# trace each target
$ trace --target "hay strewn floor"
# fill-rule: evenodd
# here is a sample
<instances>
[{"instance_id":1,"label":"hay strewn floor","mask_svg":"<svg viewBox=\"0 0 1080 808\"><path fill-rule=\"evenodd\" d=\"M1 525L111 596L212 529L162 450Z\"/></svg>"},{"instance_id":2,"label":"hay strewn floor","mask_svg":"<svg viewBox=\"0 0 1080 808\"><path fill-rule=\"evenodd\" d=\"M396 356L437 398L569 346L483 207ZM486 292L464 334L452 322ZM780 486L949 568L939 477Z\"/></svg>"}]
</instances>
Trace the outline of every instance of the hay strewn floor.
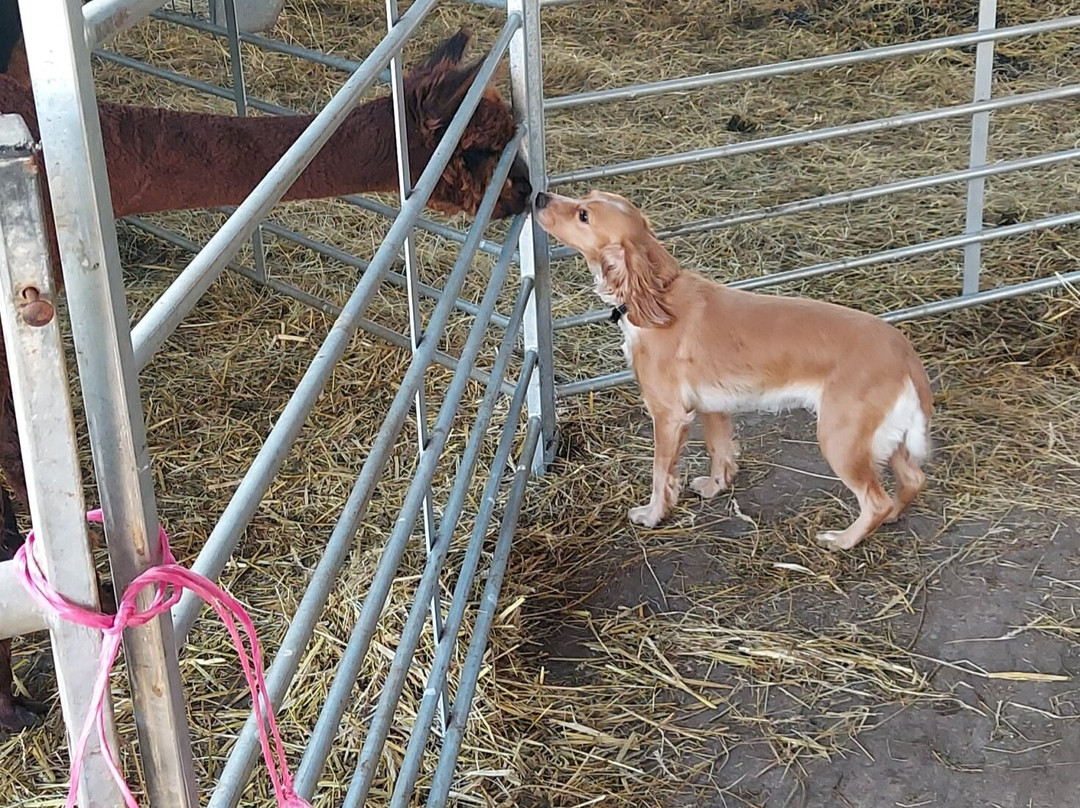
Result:
<instances>
[{"instance_id":1,"label":"hay strewn floor","mask_svg":"<svg viewBox=\"0 0 1080 808\"><path fill-rule=\"evenodd\" d=\"M1080 783L1076 762L1077 588L1080 292L1066 291L906 325L938 389L932 486L910 518L846 556L829 555L809 540L820 524L842 521L853 507L811 445L812 429L802 417L744 419L742 471L732 494L702 505L686 494L671 524L651 533L630 529L624 511L646 493L651 434L633 388L569 400L561 405L564 444L552 473L531 489L461 764L456 804L512 806L1069 805ZM328 318L229 276L217 284L142 378L161 506L181 558L193 558L329 326ZM752 0L719 4L637 1L545 10L545 90L549 96L959 32L973 26L975 3ZM553 114L548 122L550 172L970 101L973 53L965 50ZM268 649L279 642L407 362L402 352L360 334L246 536L224 583L250 606ZM967 165L966 125L955 121L623 178L604 184L641 204L659 226ZM683 263L725 279L747 277L960 232L966 189L956 185L674 240L671 247ZM282 712L294 763L314 721L413 468L409 428L361 531L358 546ZM205 619L184 659L202 785L206 789L247 712L223 632ZM957 293L963 257L950 252L784 287L878 312ZM423 551L408 554L317 804L339 805L410 600ZM275 35L356 59L377 42L384 22L381 3L339 0L290 4ZM58 714L42 729L0 742L0 792L16 805L60 805L65 768ZM1002 44L994 93L1017 93L1080 81L1080 39L1068 32ZM1075 209L1076 164L989 180L987 224L1030 219ZM1076 146L1080 123L1074 102L994 113L990 159L1003 160ZM1012 282L1076 269L1080 239L1072 227L986 246L986 283ZM227 57L219 41L149 22L122 37L120 51L227 84ZM246 48L250 92L271 101L313 110L340 85L340 74ZM373 253L386 224L336 203L288 205L274 215L291 226L362 256ZM126 227L122 233L132 309L141 314L188 257ZM560 381L623 368L616 333L599 325L561 334L557 347ZM356 272L276 242L270 257L277 274L333 300L347 296ZM102 97L196 108L229 107L105 64L97 71ZM491 42L500 16L494 12L446 2L406 56L411 63L462 21L475 26L479 49ZM556 265L556 316L595 307L583 267L573 259ZM424 682L411 679L370 805L382 804ZM20 642L16 675L35 694L53 692L42 642ZM1000 1L1001 25L1075 12L1071 4ZM441 284L454 254L424 236L425 280ZM202 242L219 217L193 212L159 218ZM403 326L402 297L388 289L371 310L378 321ZM490 264L481 261L466 293L476 300ZM449 376L433 370L428 394L437 402ZM448 342L459 348L469 321L462 317ZM736 113L756 131L728 131ZM684 467L702 462L694 444ZM436 485L444 497L452 467Z\"/></svg>"}]
</instances>

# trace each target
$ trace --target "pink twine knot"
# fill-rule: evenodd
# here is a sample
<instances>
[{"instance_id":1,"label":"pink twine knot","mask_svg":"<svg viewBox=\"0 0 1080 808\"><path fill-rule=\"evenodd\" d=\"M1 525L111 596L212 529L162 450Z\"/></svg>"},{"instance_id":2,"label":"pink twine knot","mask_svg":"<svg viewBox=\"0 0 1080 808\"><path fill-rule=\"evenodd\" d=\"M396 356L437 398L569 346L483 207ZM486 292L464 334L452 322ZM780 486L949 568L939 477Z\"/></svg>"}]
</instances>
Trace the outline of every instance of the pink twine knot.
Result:
<instances>
[{"instance_id":1,"label":"pink twine knot","mask_svg":"<svg viewBox=\"0 0 1080 808\"><path fill-rule=\"evenodd\" d=\"M74 808L77 795L77 786L90 733L96 727L108 769L121 791L127 808L139 807L120 770L119 764L107 740L104 707L110 676L125 630L145 624L177 603L184 589L193 592L213 608L226 627L238 652L240 662L252 696L252 705L260 735L260 742L279 808L312 808L309 804L295 793L283 746L266 687L261 650L252 620L240 603L209 580L177 564L170 549L166 532L159 526L162 564L147 570L131 582L118 602L115 616L93 611L67 601L50 585L33 552L35 537L32 530L16 555L17 572L23 585L41 606L64 619L102 632L104 636L90 708L71 756L69 793L65 804L66 808ZM154 586L154 597L146 609L140 610L136 601L138 594L148 586ZM101 524L103 520L102 510L87 513L88 521Z\"/></svg>"}]
</instances>

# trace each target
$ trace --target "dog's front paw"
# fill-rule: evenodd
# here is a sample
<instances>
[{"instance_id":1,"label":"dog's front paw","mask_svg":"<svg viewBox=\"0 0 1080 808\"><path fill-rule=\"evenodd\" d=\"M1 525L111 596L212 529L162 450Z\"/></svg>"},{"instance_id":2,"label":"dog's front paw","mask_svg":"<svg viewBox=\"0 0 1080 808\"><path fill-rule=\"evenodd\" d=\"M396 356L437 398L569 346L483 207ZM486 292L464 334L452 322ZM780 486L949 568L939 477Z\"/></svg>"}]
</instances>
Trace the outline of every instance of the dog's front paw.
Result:
<instances>
[{"instance_id":1,"label":"dog's front paw","mask_svg":"<svg viewBox=\"0 0 1080 808\"><path fill-rule=\"evenodd\" d=\"M635 524L648 528L652 528L656 527L665 515L661 509L650 504L648 505L631 508L628 513L630 521Z\"/></svg>"}]
</instances>

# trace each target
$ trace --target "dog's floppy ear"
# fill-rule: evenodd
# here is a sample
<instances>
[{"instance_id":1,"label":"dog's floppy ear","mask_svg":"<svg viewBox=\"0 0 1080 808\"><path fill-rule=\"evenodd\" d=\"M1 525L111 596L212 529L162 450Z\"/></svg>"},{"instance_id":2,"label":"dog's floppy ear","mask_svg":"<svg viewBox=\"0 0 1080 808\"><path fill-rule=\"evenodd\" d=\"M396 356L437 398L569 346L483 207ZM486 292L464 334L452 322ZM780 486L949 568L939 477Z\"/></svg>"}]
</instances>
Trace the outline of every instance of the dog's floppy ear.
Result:
<instances>
[{"instance_id":1,"label":"dog's floppy ear","mask_svg":"<svg viewBox=\"0 0 1080 808\"><path fill-rule=\"evenodd\" d=\"M654 275L647 254L634 244L617 244L606 245L601 251L601 266L605 282L611 292L626 305L628 318L633 325L644 328L661 328L670 325L672 317L663 300L664 283Z\"/></svg>"}]
</instances>

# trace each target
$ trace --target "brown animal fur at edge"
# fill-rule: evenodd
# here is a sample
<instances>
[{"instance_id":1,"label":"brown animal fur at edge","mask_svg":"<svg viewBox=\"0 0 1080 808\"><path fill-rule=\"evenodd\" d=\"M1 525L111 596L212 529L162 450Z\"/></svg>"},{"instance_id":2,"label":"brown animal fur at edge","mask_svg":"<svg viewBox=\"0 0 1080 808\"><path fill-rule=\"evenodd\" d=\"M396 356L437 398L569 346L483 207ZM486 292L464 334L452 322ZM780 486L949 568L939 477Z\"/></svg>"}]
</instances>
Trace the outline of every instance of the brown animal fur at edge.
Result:
<instances>
[{"instance_id":1,"label":"brown animal fur at edge","mask_svg":"<svg viewBox=\"0 0 1080 808\"><path fill-rule=\"evenodd\" d=\"M239 204L314 118L308 115L245 118L99 103L99 112L115 216ZM355 109L285 195L286 200L313 199L356 193L397 190L397 173L391 100L383 96ZM437 48L426 61L405 77L411 174L417 181L476 76L483 60L462 68L461 60L472 34L464 28ZM517 129L512 110L494 87L488 87L427 206L450 215L462 211L475 215L501 153ZM21 39L11 40L8 23L12 8L18 24L17 0L0 0L0 17L5 23L5 41L0 43L0 67L11 74L0 74L0 112L21 114L34 136L38 137L37 119ZM27 493L5 349L0 344L0 469L17 500L27 508ZM15 731L34 724L46 706L13 695L10 640L0 641L0 730ZM494 211L496 219L517 214L526 208L532 191L524 163L517 158ZM22 542L9 492L0 485L0 560L10 559ZM43 183L56 289L63 285L47 186Z\"/></svg>"}]
</instances>

